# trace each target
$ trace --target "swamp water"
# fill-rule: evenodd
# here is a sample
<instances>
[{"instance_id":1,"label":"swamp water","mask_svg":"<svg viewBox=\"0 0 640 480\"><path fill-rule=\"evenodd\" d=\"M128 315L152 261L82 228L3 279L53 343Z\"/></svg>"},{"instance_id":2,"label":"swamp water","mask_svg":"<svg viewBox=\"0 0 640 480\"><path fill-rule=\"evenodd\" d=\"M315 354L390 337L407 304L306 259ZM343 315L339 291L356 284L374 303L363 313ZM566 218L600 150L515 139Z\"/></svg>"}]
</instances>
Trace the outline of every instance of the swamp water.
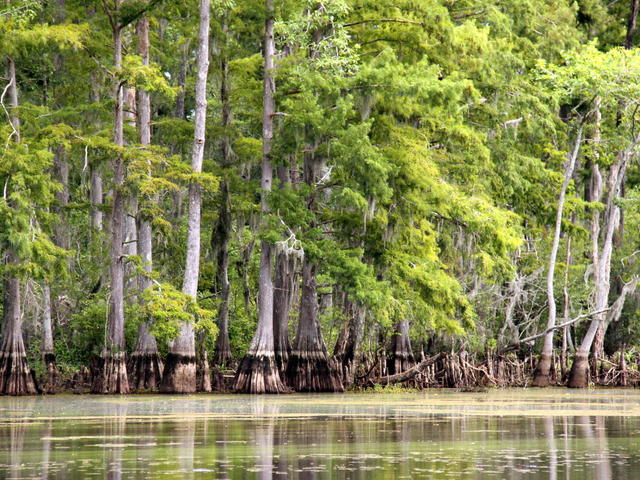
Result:
<instances>
[{"instance_id":1,"label":"swamp water","mask_svg":"<svg viewBox=\"0 0 640 480\"><path fill-rule=\"evenodd\" d=\"M259 396L230 395L155 396L65 396L0 398L0 479L141 479L145 478L176 479L323 479L328 478L371 479L429 478L433 479L640 480L640 390L598 390L570 391L566 389L525 390L521 389L471 393L435 390L412 394L355 394Z\"/></svg>"}]
</instances>

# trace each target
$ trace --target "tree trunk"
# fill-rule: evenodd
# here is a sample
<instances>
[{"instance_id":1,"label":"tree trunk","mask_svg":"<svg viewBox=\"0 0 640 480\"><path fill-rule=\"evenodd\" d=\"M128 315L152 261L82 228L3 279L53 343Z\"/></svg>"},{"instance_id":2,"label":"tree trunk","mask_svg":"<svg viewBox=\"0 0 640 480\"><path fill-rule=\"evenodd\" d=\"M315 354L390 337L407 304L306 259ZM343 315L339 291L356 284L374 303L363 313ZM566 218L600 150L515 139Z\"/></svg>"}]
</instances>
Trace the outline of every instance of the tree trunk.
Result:
<instances>
[{"instance_id":1,"label":"tree trunk","mask_svg":"<svg viewBox=\"0 0 640 480\"><path fill-rule=\"evenodd\" d=\"M571 249L571 236L567 240L566 261L564 274L563 297L563 323L569 321L570 317L570 307L569 284L569 268L572 262ZM570 334L569 326L563 328L562 346L561 353L561 378L564 379L567 372L567 350L569 346Z\"/></svg>"},{"instance_id":2,"label":"tree trunk","mask_svg":"<svg viewBox=\"0 0 640 480\"><path fill-rule=\"evenodd\" d=\"M9 273L5 273L5 281L3 305L3 316L2 341L0 345L0 395L29 395L37 393L36 384L27 362L25 349L22 334L22 319L20 299L20 280ZM7 57L7 72L9 80L9 87L10 121L13 132L9 138L16 142L20 142L20 120L17 114L18 100L18 92L14 59ZM8 266L18 260L10 250L6 255L5 260Z\"/></svg>"},{"instance_id":3,"label":"tree trunk","mask_svg":"<svg viewBox=\"0 0 640 480\"><path fill-rule=\"evenodd\" d=\"M637 20L640 4L640 0L631 0L631 7L629 16L627 24L627 28L624 45L627 50L633 48L633 36L635 32L637 24Z\"/></svg>"},{"instance_id":4,"label":"tree trunk","mask_svg":"<svg viewBox=\"0 0 640 480\"><path fill-rule=\"evenodd\" d=\"M43 393L51 394L56 392L57 388L57 372L55 355L54 350L53 335L52 318L51 295L49 285L45 283L43 286L43 314L42 321L43 341L41 354L45 369L44 375L44 379L42 383L42 389Z\"/></svg>"},{"instance_id":5,"label":"tree trunk","mask_svg":"<svg viewBox=\"0 0 640 480\"><path fill-rule=\"evenodd\" d=\"M147 322L142 322L139 327L135 348L129 360L127 365L129 377L130 388L135 391L154 391L158 389L161 383L163 366L161 359L158 353L156 339L150 331Z\"/></svg>"},{"instance_id":6,"label":"tree trunk","mask_svg":"<svg viewBox=\"0 0 640 480\"><path fill-rule=\"evenodd\" d=\"M0 347L0 395L31 395L37 393L35 381L27 362L25 349L22 334L22 324L20 298L20 280L7 274L5 284L4 304L3 308L4 314L2 337L2 343Z\"/></svg>"},{"instance_id":7,"label":"tree trunk","mask_svg":"<svg viewBox=\"0 0 640 480\"><path fill-rule=\"evenodd\" d=\"M129 195L125 202L124 241L123 249L125 258L138 255L138 241L137 222L139 205L139 198L135 195ZM124 97L123 118L129 128L132 130L136 127L136 90L133 88L125 88L123 93ZM134 274L134 263L125 260L125 283L124 290L129 303L135 302L137 295L137 279Z\"/></svg>"},{"instance_id":8,"label":"tree trunk","mask_svg":"<svg viewBox=\"0 0 640 480\"><path fill-rule=\"evenodd\" d=\"M69 230L66 221L65 209L69 202L69 164L63 159L64 150L60 147L54 152L54 171L55 177L61 186L61 190L57 191L55 195L57 203L55 212L58 216L58 220L54 227L54 238L57 245L65 249L69 249L70 245Z\"/></svg>"},{"instance_id":9,"label":"tree trunk","mask_svg":"<svg viewBox=\"0 0 640 480\"><path fill-rule=\"evenodd\" d=\"M221 185L221 194L219 216L214 235L216 242L215 247L217 251L217 283L220 290L220 305L217 318L218 332L214 355L214 364L221 367L225 367L231 365L232 359L229 337L229 309L230 287L228 274L229 260L229 253L228 248L231 230L231 214L229 206L230 200L230 195L228 182L224 180Z\"/></svg>"},{"instance_id":10,"label":"tree trunk","mask_svg":"<svg viewBox=\"0 0 640 480\"><path fill-rule=\"evenodd\" d=\"M323 339L321 334L318 316L318 305L316 281L316 266L305 257L303 267L302 287L300 313L297 332L287 369L287 380L289 385L297 391L302 392L340 392L344 391L340 375L334 362L330 359Z\"/></svg>"},{"instance_id":11,"label":"tree trunk","mask_svg":"<svg viewBox=\"0 0 640 480\"><path fill-rule=\"evenodd\" d=\"M294 271L296 267L296 261L284 252L280 252L276 254L275 270L273 315L274 329L274 348L276 363L282 378L286 378L286 373L289 357L291 353L291 343L289 333L289 318L294 278Z\"/></svg>"},{"instance_id":12,"label":"tree trunk","mask_svg":"<svg viewBox=\"0 0 640 480\"><path fill-rule=\"evenodd\" d=\"M182 46L180 60L180 70L178 74L177 83L178 91L174 113L174 117L185 120L185 93L187 72L189 61L189 51L190 41L188 41ZM178 188L173 194L173 212L174 224L177 225L183 215L184 191L182 188ZM172 153L176 154L177 150L174 145L171 148Z\"/></svg>"},{"instance_id":13,"label":"tree trunk","mask_svg":"<svg viewBox=\"0 0 640 480\"><path fill-rule=\"evenodd\" d=\"M209 364L208 353L205 348L203 349L199 368L198 385L198 392L212 392L211 373Z\"/></svg>"},{"instance_id":14,"label":"tree trunk","mask_svg":"<svg viewBox=\"0 0 640 480\"><path fill-rule=\"evenodd\" d=\"M591 236L592 243L593 277L595 294L594 299L594 306L596 311L603 310L607 308L610 288L610 273L614 234L619 224L621 209L617 204L623 179L625 178L627 165L634 154L635 149L640 141L640 134L623 151L619 152L615 162L609 168L609 174L607 180L607 198L605 203L604 220L602 227L602 247L599 246L601 228L599 211L595 208L592 215ZM587 386L588 378L588 354L595 345L594 360L595 366L603 353L602 342L608 323L607 319L608 315L604 313L595 314L588 330L576 352L576 357L569 376L568 386L574 388L583 388ZM602 196L602 179L597 163L592 161L592 201L600 201ZM599 111L596 120L599 125ZM597 374L597 368L592 374Z\"/></svg>"},{"instance_id":15,"label":"tree trunk","mask_svg":"<svg viewBox=\"0 0 640 480\"><path fill-rule=\"evenodd\" d=\"M318 310L318 299L316 281L317 268L315 261L305 256L303 261L302 274L302 286L298 326L296 336L287 367L287 383L297 391L314 392L338 392L344 390L339 369L334 361L329 357L320 328ZM304 181L311 189L307 202L308 208L313 211L316 206L314 187L319 178L324 161L315 154L315 145L308 145L304 158ZM312 222L311 227L316 227Z\"/></svg>"},{"instance_id":16,"label":"tree trunk","mask_svg":"<svg viewBox=\"0 0 640 480\"><path fill-rule=\"evenodd\" d=\"M18 94L17 81L15 67L15 63L12 57L7 56L7 75L9 79L8 89L9 101L11 107L10 114L10 121L12 129L11 139L16 142L20 143L20 119L17 114L18 100Z\"/></svg>"},{"instance_id":17,"label":"tree trunk","mask_svg":"<svg viewBox=\"0 0 640 480\"><path fill-rule=\"evenodd\" d=\"M43 314L42 318L43 340L42 357L45 369L44 379L42 385L42 392L50 394L55 393L57 386L57 372L53 341L52 310L51 292L49 286L46 282L43 286ZM54 227L54 240L57 245L66 249L70 249L70 239L68 229L66 225L65 208L69 202L69 165L62 157L64 152L63 148L57 148L54 155L54 177L60 182L62 189L55 194L57 202L55 209L58 219Z\"/></svg>"},{"instance_id":18,"label":"tree trunk","mask_svg":"<svg viewBox=\"0 0 640 480\"><path fill-rule=\"evenodd\" d=\"M197 66L195 124L194 140L192 154L192 173L201 174L205 140L207 100L206 91L209 61L210 0L200 0L199 43L198 47ZM172 342L171 349L166 361L161 391L165 392L186 393L196 392L196 366L194 328L191 324L183 323L179 337ZM196 299L198 287L200 254L201 186L198 182L192 182L189 187L189 205L187 239L187 248L183 286L184 293Z\"/></svg>"},{"instance_id":19,"label":"tree trunk","mask_svg":"<svg viewBox=\"0 0 640 480\"><path fill-rule=\"evenodd\" d=\"M415 365L415 361L411 345L409 334L409 322L405 320L397 322L395 330L390 343L387 361L387 367L388 375L397 375L410 369Z\"/></svg>"},{"instance_id":20,"label":"tree trunk","mask_svg":"<svg viewBox=\"0 0 640 480\"><path fill-rule=\"evenodd\" d=\"M128 393L129 389L125 358L124 319L124 262L123 247L125 224L125 200L123 191L125 175L124 160L121 154L117 154L112 163L114 180L114 190L111 220L110 283L111 292L109 302L108 323L104 347L97 365L92 387L93 393ZM114 144L119 147L124 146L123 125L123 88L119 80L114 80L114 98L115 102L114 123ZM116 70L121 67L122 59L122 28L116 24L113 29L114 55L114 66Z\"/></svg>"},{"instance_id":21,"label":"tree trunk","mask_svg":"<svg viewBox=\"0 0 640 480\"><path fill-rule=\"evenodd\" d=\"M232 360L229 338L229 309L230 287L228 274L229 262L229 245L231 230L231 212L229 182L225 177L220 186L220 205L218 219L212 238L212 250L217 253L216 257L217 263L217 284L220 291L220 305L217 318L218 332L214 354L214 364L223 368L230 365ZM226 48L222 53L221 66L221 82L222 126L225 131L222 142L222 167L226 169L230 168L233 160L233 154L231 146L231 139L228 131L230 127L232 119L231 105L229 97L229 71ZM227 27L226 17L221 24L226 43Z\"/></svg>"},{"instance_id":22,"label":"tree trunk","mask_svg":"<svg viewBox=\"0 0 640 480\"><path fill-rule=\"evenodd\" d=\"M562 227L562 221L566 192L571 180L582 141L582 134L583 128L581 123L578 132L573 151L570 155L567 163L565 167L564 178L559 196L555 226L553 241L550 254L547 281L548 319L547 326L547 330L552 329L556 324L556 305L554 291L554 282L556 261L558 252ZM545 335L542 351L534 375L532 385L538 387L544 387L549 385L550 379L550 371L553 352L553 340L555 329Z\"/></svg>"},{"instance_id":23,"label":"tree trunk","mask_svg":"<svg viewBox=\"0 0 640 480\"><path fill-rule=\"evenodd\" d=\"M92 166L90 176L90 185L89 198L91 206L90 221L91 227L96 230L101 231L103 227L103 214L100 208L103 202L103 194L102 177L98 166Z\"/></svg>"},{"instance_id":24,"label":"tree trunk","mask_svg":"<svg viewBox=\"0 0 640 480\"><path fill-rule=\"evenodd\" d=\"M158 389L162 378L162 362L158 352L156 339L151 332L148 324L144 321L139 328L136 346L128 362L128 370L131 389L139 390L154 391ZM138 253L141 258L146 273L151 274L153 267L152 218L146 211L144 203L137 213L137 237ZM143 90L137 90L137 124L141 145L147 146L151 144L151 106L149 93ZM137 21L138 51L144 65L149 65L149 21L146 16ZM153 284L150 277L142 275L138 278L138 286L140 293L139 299L142 303L142 293ZM154 199L144 198L143 202L157 202L157 195ZM150 169L147 174L151 175Z\"/></svg>"},{"instance_id":25,"label":"tree trunk","mask_svg":"<svg viewBox=\"0 0 640 480\"><path fill-rule=\"evenodd\" d=\"M334 355L336 359L341 366L342 372L342 379L344 386L353 385L356 362L358 356L363 334L365 317L366 312L363 306L359 305L347 300L346 305L346 309L349 320L343 332L340 333L340 337L335 348Z\"/></svg>"},{"instance_id":26,"label":"tree trunk","mask_svg":"<svg viewBox=\"0 0 640 480\"><path fill-rule=\"evenodd\" d=\"M258 292L258 325L249 350L237 370L234 386L235 391L250 393L280 393L288 391L282 382L275 361L273 319L273 291L272 268L273 246L265 240L261 240L261 249ZM275 92L274 65L275 53L274 30L274 11L273 0L265 0L266 12L264 50L264 75L263 116L263 150L261 180L261 207L264 217L269 211L267 197L272 187L273 170L271 160L271 152L273 137L273 116L275 112L274 96Z\"/></svg>"},{"instance_id":27,"label":"tree trunk","mask_svg":"<svg viewBox=\"0 0 640 480\"><path fill-rule=\"evenodd\" d=\"M286 249L276 252L274 290L274 347L276 363L282 378L285 380L288 361L291 351L291 343L289 333L289 319L297 266L298 262L296 255L289 255ZM279 182L279 188L284 188L292 183L288 166L278 166L277 170Z\"/></svg>"}]
</instances>

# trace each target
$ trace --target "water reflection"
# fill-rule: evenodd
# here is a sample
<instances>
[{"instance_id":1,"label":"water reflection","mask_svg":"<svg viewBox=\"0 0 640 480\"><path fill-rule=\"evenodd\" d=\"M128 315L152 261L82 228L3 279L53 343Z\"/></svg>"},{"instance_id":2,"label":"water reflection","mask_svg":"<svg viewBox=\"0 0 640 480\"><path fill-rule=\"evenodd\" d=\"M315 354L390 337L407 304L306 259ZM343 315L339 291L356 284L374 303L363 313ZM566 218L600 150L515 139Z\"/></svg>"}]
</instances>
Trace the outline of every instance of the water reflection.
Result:
<instances>
[{"instance_id":1,"label":"water reflection","mask_svg":"<svg viewBox=\"0 0 640 480\"><path fill-rule=\"evenodd\" d=\"M197 480L207 478L293 479L310 480L330 478L369 479L424 478L571 480L635 480L640 467L640 415L606 416L576 404L576 397L565 397L565 404L586 415L570 415L570 409L552 414L524 396L518 409L534 408L531 415L468 414L473 401L479 409L480 399L468 397L470 403L444 412L425 408L439 403L426 397L354 396L227 397L210 395L181 397L59 397L43 399L0 399L0 478L84 479L93 476L111 479L165 478ZM612 415L640 399L622 396ZM513 399L496 397L490 400L505 405ZM451 396L453 404L465 396Z\"/></svg>"}]
</instances>

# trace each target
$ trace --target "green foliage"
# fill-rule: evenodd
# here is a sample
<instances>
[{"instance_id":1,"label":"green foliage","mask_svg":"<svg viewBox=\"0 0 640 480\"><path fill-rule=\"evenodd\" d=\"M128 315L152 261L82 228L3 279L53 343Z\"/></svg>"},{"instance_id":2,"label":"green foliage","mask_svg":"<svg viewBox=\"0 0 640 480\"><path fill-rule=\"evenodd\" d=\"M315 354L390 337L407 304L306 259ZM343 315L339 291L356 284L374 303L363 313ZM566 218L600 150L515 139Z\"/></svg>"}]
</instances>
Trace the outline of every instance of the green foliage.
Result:
<instances>
[{"instance_id":1,"label":"green foliage","mask_svg":"<svg viewBox=\"0 0 640 480\"><path fill-rule=\"evenodd\" d=\"M126 348L132 349L139 323L148 321L163 350L184 321L194 323L205 348L212 348L221 289L218 276L220 213L229 210L229 333L235 358L245 353L256 326L260 240L276 243L295 238L308 260L316 264L320 298L334 300L320 309L323 333L332 343L348 317L347 301L366 309L365 347L379 352L396 321L410 320L413 339L480 353L497 348L511 333L505 320L517 280L523 287L510 314L517 334L541 329L547 309L544 279L564 166L579 124L584 123L585 139L566 200L555 287L558 302L566 287L573 314L589 307L592 294L584 279L589 277L591 215L605 207L585 197L593 162L605 171L637 133L640 68L638 49L622 49L628 5L623 2L528 0L474 2L470 0L276 0L275 130L271 160L275 170L268 215L261 214L261 191L264 3L254 0L221 0L212 3L212 43L207 92L208 112L203 173L191 172L198 2L126 1L117 11L100 2L15 0L0 9L0 48L16 64L19 106L10 108L5 90L3 117L20 117L19 133L6 121L0 125L0 248L2 273L46 280L69 309L56 333L56 352L62 365L85 365L104 345L107 302L108 230L113 188L112 160L122 157L126 166L125 198L128 218L151 220L153 227L153 273L147 273L139 255L127 256ZM202 186L202 251L198 301L180 293L186 249L186 192L193 183ZM626 229L614 249L612 270L617 287L638 271L634 253L639 222L637 165L629 166L623 201ZM116 81L129 89L152 93L152 145L140 145L133 105L127 106L124 147L113 144L113 91ZM638 337L636 308L629 305L609 336L610 349ZM149 18L152 63L146 66L137 52L137 20ZM124 55L121 68L115 72L111 42L114 27L123 28ZM69 166L68 204L59 199L63 192L53 153ZM90 204L88 196L94 176L101 177L104 203ZM133 290L135 275L148 275L155 284L142 294ZM89 228L90 213L102 212L103 228ZM69 248L62 248L56 234L61 228L69 235ZM294 298L289 330L296 330L298 300ZM29 346L36 360L38 343ZM571 258L564 257L571 239ZM596 127L594 106L601 116ZM291 179L281 184L279 174Z\"/></svg>"},{"instance_id":2,"label":"green foliage","mask_svg":"<svg viewBox=\"0 0 640 480\"><path fill-rule=\"evenodd\" d=\"M200 307L196 301L190 296L181 292L169 284L156 284L142 293L143 302L139 310L141 320L150 322L151 331L159 341L165 343L178 336L181 323L186 322L192 323L196 329L201 331L214 340L218 330L215 324L215 312Z\"/></svg>"}]
</instances>

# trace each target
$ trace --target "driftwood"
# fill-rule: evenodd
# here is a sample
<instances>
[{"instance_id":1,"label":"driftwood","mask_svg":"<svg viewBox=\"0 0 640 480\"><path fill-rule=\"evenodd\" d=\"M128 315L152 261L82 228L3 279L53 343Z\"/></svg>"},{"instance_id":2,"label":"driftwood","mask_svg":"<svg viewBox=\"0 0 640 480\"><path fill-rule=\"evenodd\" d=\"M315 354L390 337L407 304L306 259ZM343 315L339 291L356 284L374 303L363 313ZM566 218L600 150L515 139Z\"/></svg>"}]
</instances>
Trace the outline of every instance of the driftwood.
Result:
<instances>
[{"instance_id":1,"label":"driftwood","mask_svg":"<svg viewBox=\"0 0 640 480\"><path fill-rule=\"evenodd\" d=\"M541 333L525 338L499 349L500 354L508 352L512 350L516 350L522 345L543 337L547 334L553 331L566 327L575 323L585 318L587 318L597 314L609 311L612 308L605 308L600 310L599 310L582 314L575 318L566 322L559 324L547 329Z\"/></svg>"},{"instance_id":2,"label":"driftwood","mask_svg":"<svg viewBox=\"0 0 640 480\"><path fill-rule=\"evenodd\" d=\"M369 385L375 385L377 384L386 385L404 382L409 380L421 373L428 367L435 363L440 359L444 357L444 354L440 353L421 362L409 369L403 372L397 374L380 377L371 380Z\"/></svg>"}]
</instances>

